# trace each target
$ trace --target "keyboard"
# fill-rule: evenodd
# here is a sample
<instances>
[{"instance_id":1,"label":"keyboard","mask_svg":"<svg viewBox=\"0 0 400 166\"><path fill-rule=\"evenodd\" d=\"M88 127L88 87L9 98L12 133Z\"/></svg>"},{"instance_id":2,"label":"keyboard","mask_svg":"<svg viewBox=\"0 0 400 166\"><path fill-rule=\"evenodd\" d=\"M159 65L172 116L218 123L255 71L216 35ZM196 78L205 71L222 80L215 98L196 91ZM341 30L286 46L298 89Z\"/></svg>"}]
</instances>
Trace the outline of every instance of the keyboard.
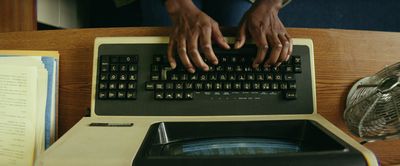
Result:
<instances>
[{"instance_id":1,"label":"keyboard","mask_svg":"<svg viewBox=\"0 0 400 166\"><path fill-rule=\"evenodd\" d=\"M259 68L251 67L257 51L255 44L246 44L240 50L226 50L213 46L216 55L219 61L219 65L212 65L203 59L209 66L209 71L203 71L197 68L195 73L187 73L176 54L177 67L173 70L167 61L166 54L167 43L110 43L106 41L97 48L97 57L95 97L96 112L100 115L208 115L253 114L282 114L312 112L312 100L308 101L312 95L311 86L311 78L310 47L306 45L295 45L293 54L288 61L283 63L278 67L264 68L261 64ZM294 107L310 110L293 111ZM223 107L224 111L214 111ZM243 109L248 110L243 113ZM275 109L266 109L270 107Z\"/></svg>"}]
</instances>

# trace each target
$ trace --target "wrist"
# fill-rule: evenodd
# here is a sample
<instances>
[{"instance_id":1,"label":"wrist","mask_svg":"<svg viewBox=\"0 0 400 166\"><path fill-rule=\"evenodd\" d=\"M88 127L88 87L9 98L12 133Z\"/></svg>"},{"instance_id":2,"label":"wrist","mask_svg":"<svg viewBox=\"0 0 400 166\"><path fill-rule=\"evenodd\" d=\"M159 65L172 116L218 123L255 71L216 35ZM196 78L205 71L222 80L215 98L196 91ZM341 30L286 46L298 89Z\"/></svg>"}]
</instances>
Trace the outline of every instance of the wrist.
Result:
<instances>
[{"instance_id":1,"label":"wrist","mask_svg":"<svg viewBox=\"0 0 400 166\"><path fill-rule=\"evenodd\" d=\"M192 1L193 0L166 0L165 3L166 8L168 13L171 14L177 13L178 12L182 10L192 10L196 9L196 7Z\"/></svg>"},{"instance_id":2,"label":"wrist","mask_svg":"<svg viewBox=\"0 0 400 166\"><path fill-rule=\"evenodd\" d=\"M282 8L282 4L283 0L258 0L255 2L257 5L258 6L262 6L269 9L274 9L278 11Z\"/></svg>"}]
</instances>

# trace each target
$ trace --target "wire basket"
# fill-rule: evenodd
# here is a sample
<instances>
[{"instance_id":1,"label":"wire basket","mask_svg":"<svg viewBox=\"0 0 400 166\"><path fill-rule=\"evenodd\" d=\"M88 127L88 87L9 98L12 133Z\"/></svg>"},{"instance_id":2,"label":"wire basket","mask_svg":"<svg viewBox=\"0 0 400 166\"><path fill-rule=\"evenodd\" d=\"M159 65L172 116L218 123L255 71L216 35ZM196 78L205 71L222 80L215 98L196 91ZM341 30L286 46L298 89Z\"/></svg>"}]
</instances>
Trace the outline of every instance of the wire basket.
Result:
<instances>
[{"instance_id":1,"label":"wire basket","mask_svg":"<svg viewBox=\"0 0 400 166\"><path fill-rule=\"evenodd\" d=\"M363 78L354 84L349 93L346 103L346 108L344 113L344 117L346 124L352 133L365 140L366 141L372 141L392 138L396 138L400 136L400 63L395 64L385 68L373 76Z\"/></svg>"}]
</instances>

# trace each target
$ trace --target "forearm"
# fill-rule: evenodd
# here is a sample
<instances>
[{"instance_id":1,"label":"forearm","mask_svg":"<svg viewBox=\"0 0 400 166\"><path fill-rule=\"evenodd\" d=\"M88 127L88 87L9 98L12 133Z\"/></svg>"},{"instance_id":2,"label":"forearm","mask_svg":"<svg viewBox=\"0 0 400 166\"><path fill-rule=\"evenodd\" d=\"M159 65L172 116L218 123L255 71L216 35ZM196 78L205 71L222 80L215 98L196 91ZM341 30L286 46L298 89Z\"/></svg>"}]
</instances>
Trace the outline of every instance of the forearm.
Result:
<instances>
[{"instance_id":1,"label":"forearm","mask_svg":"<svg viewBox=\"0 0 400 166\"><path fill-rule=\"evenodd\" d=\"M168 13L170 14L174 14L178 12L183 9L194 10L196 9L196 7L192 1L193 0L166 0L165 3L166 8Z\"/></svg>"}]
</instances>

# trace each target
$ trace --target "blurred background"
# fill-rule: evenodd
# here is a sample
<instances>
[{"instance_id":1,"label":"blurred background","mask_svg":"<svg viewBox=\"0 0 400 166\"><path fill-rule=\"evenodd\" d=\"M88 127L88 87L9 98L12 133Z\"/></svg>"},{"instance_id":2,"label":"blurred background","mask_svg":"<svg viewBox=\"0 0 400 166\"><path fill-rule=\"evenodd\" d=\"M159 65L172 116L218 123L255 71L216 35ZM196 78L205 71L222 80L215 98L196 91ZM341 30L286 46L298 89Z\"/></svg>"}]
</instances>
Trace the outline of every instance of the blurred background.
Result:
<instances>
[{"instance_id":1,"label":"blurred background","mask_svg":"<svg viewBox=\"0 0 400 166\"><path fill-rule=\"evenodd\" d=\"M154 3L158 3L162 4L162 0L0 0L0 32L61 29L78 28L117 27L154 26L143 19L145 10L155 10L146 8L144 4L148 5ZM397 0L292 0L292 2L280 11L280 17L285 25L289 27L324 28L349 29L366 30L389 31L400 32L400 2ZM158 11L155 14L159 15L166 11ZM166 16L166 13L160 15Z\"/></svg>"}]
</instances>

